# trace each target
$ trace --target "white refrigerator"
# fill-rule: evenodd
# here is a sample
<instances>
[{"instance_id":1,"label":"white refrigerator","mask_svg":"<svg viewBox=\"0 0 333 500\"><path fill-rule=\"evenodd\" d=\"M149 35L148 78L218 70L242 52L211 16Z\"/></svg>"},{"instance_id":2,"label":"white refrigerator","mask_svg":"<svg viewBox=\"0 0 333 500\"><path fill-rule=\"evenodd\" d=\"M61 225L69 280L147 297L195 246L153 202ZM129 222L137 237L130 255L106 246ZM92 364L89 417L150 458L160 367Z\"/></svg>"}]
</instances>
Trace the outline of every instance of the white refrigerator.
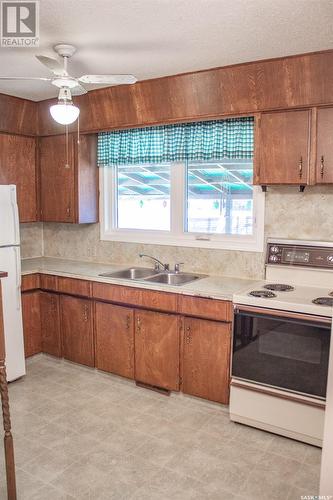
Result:
<instances>
[{"instance_id":1,"label":"white refrigerator","mask_svg":"<svg viewBox=\"0 0 333 500\"><path fill-rule=\"evenodd\" d=\"M2 280L2 290L6 357L7 380L12 381L26 374L25 365L21 297L21 274L20 243L18 209L16 198L16 186L12 185L0 185L0 270L8 273L8 277Z\"/></svg>"}]
</instances>

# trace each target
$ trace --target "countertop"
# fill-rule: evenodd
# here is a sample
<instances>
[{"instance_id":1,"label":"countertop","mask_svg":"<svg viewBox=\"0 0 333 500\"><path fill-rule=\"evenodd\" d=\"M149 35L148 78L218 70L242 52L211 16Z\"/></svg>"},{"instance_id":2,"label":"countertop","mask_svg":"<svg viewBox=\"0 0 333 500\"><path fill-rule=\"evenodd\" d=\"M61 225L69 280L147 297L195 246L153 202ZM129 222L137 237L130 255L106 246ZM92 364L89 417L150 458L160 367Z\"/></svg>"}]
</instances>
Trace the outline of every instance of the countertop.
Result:
<instances>
[{"instance_id":1,"label":"countertop","mask_svg":"<svg viewBox=\"0 0 333 500\"><path fill-rule=\"evenodd\" d=\"M206 297L223 300L232 300L233 294L239 292L259 280L244 279L229 277L209 275L208 277L180 286L173 286L162 284L154 284L143 281L135 281L98 276L102 273L116 271L132 267L129 265L104 264L44 257L42 258L22 259L22 275L37 273L62 276L100 282L148 289L194 296Z\"/></svg>"}]
</instances>

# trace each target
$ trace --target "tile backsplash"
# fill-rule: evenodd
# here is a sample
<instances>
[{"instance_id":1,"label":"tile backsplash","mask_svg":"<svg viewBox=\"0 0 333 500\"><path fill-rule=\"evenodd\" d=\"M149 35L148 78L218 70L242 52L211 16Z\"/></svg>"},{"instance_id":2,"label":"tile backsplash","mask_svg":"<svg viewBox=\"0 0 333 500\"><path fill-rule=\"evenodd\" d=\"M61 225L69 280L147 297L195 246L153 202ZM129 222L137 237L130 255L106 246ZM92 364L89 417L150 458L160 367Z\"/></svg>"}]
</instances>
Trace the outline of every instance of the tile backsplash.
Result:
<instances>
[{"instance_id":1,"label":"tile backsplash","mask_svg":"<svg viewBox=\"0 0 333 500\"><path fill-rule=\"evenodd\" d=\"M264 269L264 253L178 247L150 244L142 244L99 241L99 224L83 225L60 224L54 223L42 224L21 224L22 254L24 258L42 255L63 258L100 262L110 262L122 264L143 264L138 256L140 252L153 254L163 261L168 262L172 265L176 262L185 262L184 270L239 277L262 278ZM266 195L265 210L265 237L270 237L333 241L333 186L317 186L304 189L304 193L299 193L296 187L281 187L269 188Z\"/></svg>"}]
</instances>

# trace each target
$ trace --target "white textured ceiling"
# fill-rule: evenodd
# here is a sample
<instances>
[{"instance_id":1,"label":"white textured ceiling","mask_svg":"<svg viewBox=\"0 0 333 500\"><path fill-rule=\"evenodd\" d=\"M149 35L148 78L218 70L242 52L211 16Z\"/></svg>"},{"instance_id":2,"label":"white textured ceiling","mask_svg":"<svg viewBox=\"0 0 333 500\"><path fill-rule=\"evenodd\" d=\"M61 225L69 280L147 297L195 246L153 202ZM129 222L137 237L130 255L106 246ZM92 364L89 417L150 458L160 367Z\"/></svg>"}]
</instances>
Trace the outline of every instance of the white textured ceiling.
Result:
<instances>
[{"instance_id":1,"label":"white textured ceiling","mask_svg":"<svg viewBox=\"0 0 333 500\"><path fill-rule=\"evenodd\" d=\"M70 72L75 76L88 73L132 73L140 80L155 77L255 60L333 48L333 0L40 0L40 47L36 49L20 48L0 48L0 76L48 76L48 71L34 58L34 54L54 55L51 47L57 43L70 43L77 46L78 51L70 62ZM48 82L0 82L0 92L36 100L55 96L58 92Z\"/></svg>"}]
</instances>

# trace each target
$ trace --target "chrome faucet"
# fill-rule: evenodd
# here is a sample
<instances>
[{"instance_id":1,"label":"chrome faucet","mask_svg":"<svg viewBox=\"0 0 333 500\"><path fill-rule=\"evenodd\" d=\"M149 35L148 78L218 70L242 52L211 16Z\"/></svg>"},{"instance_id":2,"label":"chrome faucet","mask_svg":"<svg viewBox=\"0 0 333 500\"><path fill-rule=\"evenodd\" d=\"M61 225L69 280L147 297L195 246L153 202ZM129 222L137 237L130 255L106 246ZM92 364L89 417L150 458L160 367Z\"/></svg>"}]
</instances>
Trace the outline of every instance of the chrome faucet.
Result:
<instances>
[{"instance_id":1,"label":"chrome faucet","mask_svg":"<svg viewBox=\"0 0 333 500\"><path fill-rule=\"evenodd\" d=\"M155 269L156 271L160 271L161 266L164 271L168 271L169 269L169 264L166 263L166 264L163 263L158 259L154 257L147 254L140 253L139 256L141 258L146 257L152 259L155 263Z\"/></svg>"}]
</instances>

